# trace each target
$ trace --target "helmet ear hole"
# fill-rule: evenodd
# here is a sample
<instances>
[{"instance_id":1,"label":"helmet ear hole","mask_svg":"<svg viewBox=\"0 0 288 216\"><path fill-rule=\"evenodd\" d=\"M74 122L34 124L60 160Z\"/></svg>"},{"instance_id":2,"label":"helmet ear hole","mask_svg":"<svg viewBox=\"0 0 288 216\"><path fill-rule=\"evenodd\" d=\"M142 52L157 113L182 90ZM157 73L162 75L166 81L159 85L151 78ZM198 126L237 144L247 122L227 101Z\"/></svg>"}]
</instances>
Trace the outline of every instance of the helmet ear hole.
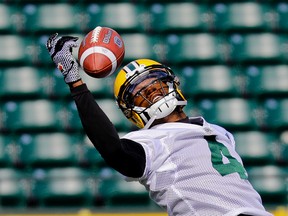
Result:
<instances>
[{"instance_id":1,"label":"helmet ear hole","mask_svg":"<svg viewBox=\"0 0 288 216\"><path fill-rule=\"evenodd\" d=\"M174 81L177 86L181 85L180 84L180 79L177 77L179 76L175 76L173 81Z\"/></svg>"}]
</instances>

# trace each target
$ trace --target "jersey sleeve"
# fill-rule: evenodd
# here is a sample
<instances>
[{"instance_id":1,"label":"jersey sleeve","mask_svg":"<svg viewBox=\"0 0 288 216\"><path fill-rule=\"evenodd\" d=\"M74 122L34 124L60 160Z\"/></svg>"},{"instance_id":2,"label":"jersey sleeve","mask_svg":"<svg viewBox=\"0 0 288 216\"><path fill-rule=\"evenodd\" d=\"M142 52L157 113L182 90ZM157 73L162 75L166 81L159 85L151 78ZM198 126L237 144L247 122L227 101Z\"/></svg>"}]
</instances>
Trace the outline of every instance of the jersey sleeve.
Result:
<instances>
[{"instance_id":1,"label":"jersey sleeve","mask_svg":"<svg viewBox=\"0 0 288 216\"><path fill-rule=\"evenodd\" d=\"M145 162L146 164L145 153L143 147L138 143L132 140L128 139L120 139L116 130L114 126L104 112L99 106L95 100L91 92L87 88L86 83L77 87L71 89L71 93L74 100L76 104L78 111L84 130L91 141L95 147L99 152L107 164L125 176L130 177L136 178L140 178L143 174L145 169Z\"/></svg>"}]
</instances>

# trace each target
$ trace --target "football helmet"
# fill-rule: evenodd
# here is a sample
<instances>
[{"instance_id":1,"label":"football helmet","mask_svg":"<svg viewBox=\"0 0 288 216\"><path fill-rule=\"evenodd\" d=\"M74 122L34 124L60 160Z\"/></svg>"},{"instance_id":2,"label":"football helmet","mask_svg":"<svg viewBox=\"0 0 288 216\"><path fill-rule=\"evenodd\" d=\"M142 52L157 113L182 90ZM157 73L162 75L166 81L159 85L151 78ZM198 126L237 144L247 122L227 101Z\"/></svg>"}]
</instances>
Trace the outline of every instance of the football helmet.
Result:
<instances>
[{"instance_id":1,"label":"football helmet","mask_svg":"<svg viewBox=\"0 0 288 216\"><path fill-rule=\"evenodd\" d=\"M116 77L114 85L114 93L117 103L117 104L126 117L133 123L140 128L149 128L155 119L160 119L166 117L178 107L182 108L188 103L178 88L179 84L179 79L176 77L171 69L160 63L149 59L139 59L129 63L121 69ZM161 99L154 101L156 102L150 101L141 94L142 91L155 83L158 82L158 85L161 85ZM148 105L144 107L135 105L134 98L136 96L142 96L144 100L148 101ZM135 87L141 83L149 79L152 81L135 93ZM165 86L165 91L163 86Z\"/></svg>"}]
</instances>

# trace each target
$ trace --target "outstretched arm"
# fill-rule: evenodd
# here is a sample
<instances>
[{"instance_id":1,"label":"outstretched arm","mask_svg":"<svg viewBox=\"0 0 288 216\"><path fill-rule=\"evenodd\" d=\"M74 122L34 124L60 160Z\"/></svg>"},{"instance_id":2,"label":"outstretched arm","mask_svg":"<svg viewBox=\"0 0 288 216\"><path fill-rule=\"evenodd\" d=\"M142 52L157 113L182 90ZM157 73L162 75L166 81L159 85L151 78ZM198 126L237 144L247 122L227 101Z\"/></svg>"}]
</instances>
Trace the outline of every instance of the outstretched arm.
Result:
<instances>
[{"instance_id":1,"label":"outstretched arm","mask_svg":"<svg viewBox=\"0 0 288 216\"><path fill-rule=\"evenodd\" d=\"M145 167L145 154L143 148L140 144L128 139L120 139L116 130L114 126L105 114L101 108L100 108L85 84L83 84L71 89L72 96L75 101L83 127L87 135L93 144L108 164L109 165L121 173L126 176L133 177L142 177Z\"/></svg>"},{"instance_id":2,"label":"outstretched arm","mask_svg":"<svg viewBox=\"0 0 288 216\"><path fill-rule=\"evenodd\" d=\"M139 143L126 139L120 139L114 126L104 112L98 105L91 93L83 82L79 74L78 64L72 53L72 47L78 46L76 45L77 38L68 36L61 37L57 37L57 34L53 34L47 41L47 47L52 59L62 73L65 81L70 87L72 96L75 101L83 127L88 137L107 163L110 166L125 176L137 178L142 176L144 172L146 162L144 149Z\"/></svg>"}]
</instances>

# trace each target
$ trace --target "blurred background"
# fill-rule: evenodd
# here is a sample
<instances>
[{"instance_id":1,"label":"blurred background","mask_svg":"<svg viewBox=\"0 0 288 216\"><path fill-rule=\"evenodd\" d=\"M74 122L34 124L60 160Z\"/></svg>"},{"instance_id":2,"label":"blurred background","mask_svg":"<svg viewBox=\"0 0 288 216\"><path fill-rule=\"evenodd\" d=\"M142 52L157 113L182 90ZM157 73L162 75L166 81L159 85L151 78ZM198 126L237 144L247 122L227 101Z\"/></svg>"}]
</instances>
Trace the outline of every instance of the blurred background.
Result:
<instances>
[{"instance_id":1,"label":"blurred background","mask_svg":"<svg viewBox=\"0 0 288 216\"><path fill-rule=\"evenodd\" d=\"M78 36L81 40L85 34L99 25L113 28L121 34L126 46L126 53L123 65L137 58L150 58L161 62L171 67L180 79L182 90L188 101L186 112L192 116L203 115L208 121L222 125L234 134L238 151L242 157L251 182L257 191L261 194L265 207L276 215L287 215L288 191L288 24L288 2L283 0L244 1L230 0L177 1L167 0L100 0L96 1L82 0L0 0L0 215L22 213L28 214L68 213L72 215L101 215L105 212L123 211L126 216L128 211L134 215L166 215L151 202L145 189L137 183L126 183L121 176L108 167L91 144L83 132L77 111L62 76L55 68L45 47L48 36L55 32L64 35ZM88 77L82 70L81 74L100 105L104 109L118 130L120 135L135 129L116 107L113 95L113 84L114 76L101 80Z\"/></svg>"}]
</instances>

